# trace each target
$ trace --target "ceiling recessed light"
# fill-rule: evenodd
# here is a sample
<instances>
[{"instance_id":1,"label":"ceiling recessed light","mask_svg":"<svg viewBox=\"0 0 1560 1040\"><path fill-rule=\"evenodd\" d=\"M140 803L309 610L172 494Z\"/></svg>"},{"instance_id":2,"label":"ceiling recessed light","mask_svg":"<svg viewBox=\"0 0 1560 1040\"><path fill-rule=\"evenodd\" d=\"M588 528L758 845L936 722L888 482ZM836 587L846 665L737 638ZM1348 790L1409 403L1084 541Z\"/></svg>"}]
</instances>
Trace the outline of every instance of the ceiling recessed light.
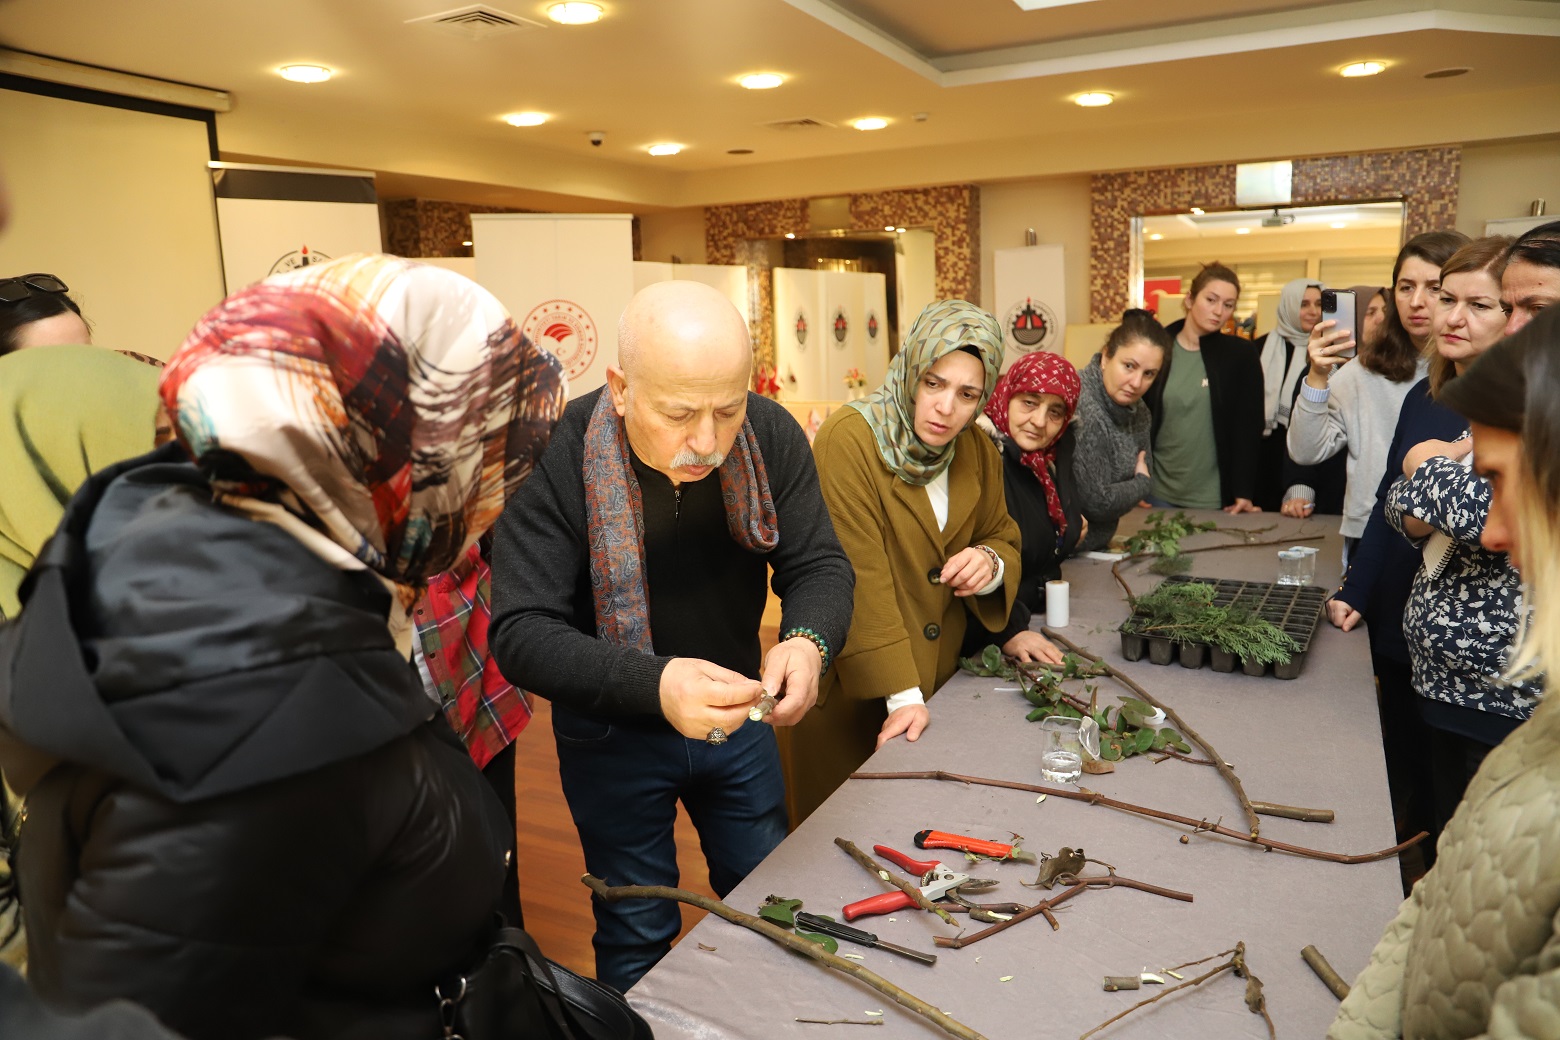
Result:
<instances>
[{"instance_id":1,"label":"ceiling recessed light","mask_svg":"<svg viewBox=\"0 0 1560 1040\"><path fill-rule=\"evenodd\" d=\"M569 2L554 3L546 10L550 19L557 23L567 25L579 25L595 23L603 16L603 9L599 4L577 0L569 0Z\"/></svg>"},{"instance_id":2,"label":"ceiling recessed light","mask_svg":"<svg viewBox=\"0 0 1560 1040\"><path fill-rule=\"evenodd\" d=\"M1245 235L1251 233L1251 228L1247 227L1240 227L1235 229L1235 233L1238 235Z\"/></svg>"},{"instance_id":3,"label":"ceiling recessed light","mask_svg":"<svg viewBox=\"0 0 1560 1040\"><path fill-rule=\"evenodd\" d=\"M670 156L679 154L683 146L675 143L661 143L650 146L648 149L649 154L653 156Z\"/></svg>"},{"instance_id":4,"label":"ceiling recessed light","mask_svg":"<svg viewBox=\"0 0 1560 1040\"><path fill-rule=\"evenodd\" d=\"M530 127L542 125L549 119L548 114L537 112L521 112L505 115L502 120L513 127Z\"/></svg>"},{"instance_id":5,"label":"ceiling recessed light","mask_svg":"<svg viewBox=\"0 0 1560 1040\"><path fill-rule=\"evenodd\" d=\"M283 78L293 82L304 83L316 83L328 81L334 75L330 68L318 65L294 64L281 67L278 72Z\"/></svg>"},{"instance_id":6,"label":"ceiling recessed light","mask_svg":"<svg viewBox=\"0 0 1560 1040\"><path fill-rule=\"evenodd\" d=\"M1194 215L1200 216L1205 214L1205 210L1201 207L1193 206L1189 211Z\"/></svg>"},{"instance_id":7,"label":"ceiling recessed light","mask_svg":"<svg viewBox=\"0 0 1560 1040\"><path fill-rule=\"evenodd\" d=\"M473 245L473 241L469 240L465 240L460 244L465 247L470 247Z\"/></svg>"},{"instance_id":8,"label":"ceiling recessed light","mask_svg":"<svg viewBox=\"0 0 1560 1040\"><path fill-rule=\"evenodd\" d=\"M727 150L726 154L740 156L754 154L754 150L750 148L735 148Z\"/></svg>"},{"instance_id":9,"label":"ceiling recessed light","mask_svg":"<svg viewBox=\"0 0 1560 1040\"><path fill-rule=\"evenodd\" d=\"M856 129L864 131L878 130L885 128L888 124L888 120L881 117L866 117L854 120L851 125Z\"/></svg>"},{"instance_id":10,"label":"ceiling recessed light","mask_svg":"<svg viewBox=\"0 0 1560 1040\"><path fill-rule=\"evenodd\" d=\"M1348 226L1346 222L1340 222L1332 222L1330 226L1334 229L1343 229Z\"/></svg>"},{"instance_id":11,"label":"ceiling recessed light","mask_svg":"<svg viewBox=\"0 0 1560 1040\"><path fill-rule=\"evenodd\" d=\"M1073 97L1074 104L1084 107L1101 107L1109 105L1114 101L1114 95L1107 92L1084 92Z\"/></svg>"},{"instance_id":12,"label":"ceiling recessed light","mask_svg":"<svg viewBox=\"0 0 1560 1040\"><path fill-rule=\"evenodd\" d=\"M784 237L787 239L795 239L796 237L795 233L786 233Z\"/></svg>"},{"instance_id":13,"label":"ceiling recessed light","mask_svg":"<svg viewBox=\"0 0 1560 1040\"><path fill-rule=\"evenodd\" d=\"M1451 67L1431 71L1424 74L1424 79L1437 79L1457 77L1468 73L1473 70L1467 67Z\"/></svg>"},{"instance_id":14,"label":"ceiling recessed light","mask_svg":"<svg viewBox=\"0 0 1560 1040\"><path fill-rule=\"evenodd\" d=\"M1385 70L1386 64L1380 61L1362 61L1346 65L1339 70L1340 75L1346 78L1364 77L1377 75Z\"/></svg>"},{"instance_id":15,"label":"ceiling recessed light","mask_svg":"<svg viewBox=\"0 0 1560 1040\"><path fill-rule=\"evenodd\" d=\"M744 76L739 80L741 87L752 90L762 90L776 88L784 83L785 77L774 73L757 73Z\"/></svg>"},{"instance_id":16,"label":"ceiling recessed light","mask_svg":"<svg viewBox=\"0 0 1560 1040\"><path fill-rule=\"evenodd\" d=\"M1151 241L1159 241L1164 238L1163 234L1158 233L1153 233L1149 237Z\"/></svg>"},{"instance_id":17,"label":"ceiling recessed light","mask_svg":"<svg viewBox=\"0 0 1560 1040\"><path fill-rule=\"evenodd\" d=\"M885 232L891 232L895 230L895 225L887 225L883 228Z\"/></svg>"},{"instance_id":18,"label":"ceiling recessed light","mask_svg":"<svg viewBox=\"0 0 1560 1040\"><path fill-rule=\"evenodd\" d=\"M896 227L895 230L896 233L901 234L905 233L906 229L903 227Z\"/></svg>"}]
</instances>

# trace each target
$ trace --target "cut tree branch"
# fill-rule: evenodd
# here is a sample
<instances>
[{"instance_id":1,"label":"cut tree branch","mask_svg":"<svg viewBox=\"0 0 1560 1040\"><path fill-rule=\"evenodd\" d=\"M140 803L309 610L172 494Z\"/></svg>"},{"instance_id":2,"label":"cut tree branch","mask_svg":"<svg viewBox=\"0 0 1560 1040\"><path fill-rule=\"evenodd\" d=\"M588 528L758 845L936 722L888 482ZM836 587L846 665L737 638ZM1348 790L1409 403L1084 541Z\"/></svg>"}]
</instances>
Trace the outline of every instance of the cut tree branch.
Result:
<instances>
[{"instance_id":1,"label":"cut tree branch","mask_svg":"<svg viewBox=\"0 0 1560 1040\"><path fill-rule=\"evenodd\" d=\"M1301 957L1318 977L1340 1001L1346 998L1351 990L1351 986L1346 982L1342 978L1314 945L1309 945L1301 950Z\"/></svg>"},{"instance_id":2,"label":"cut tree branch","mask_svg":"<svg viewBox=\"0 0 1560 1040\"><path fill-rule=\"evenodd\" d=\"M961 1040L988 1040L984 1036L861 965L827 951L822 945L803 938L757 916L736 910L719 900L688 891L666 886L609 886L601 879L586 873L581 880L599 898L607 902L638 898L669 899L695 906L757 933L827 967L857 979L902 1006L920 1015Z\"/></svg>"},{"instance_id":3,"label":"cut tree branch","mask_svg":"<svg viewBox=\"0 0 1560 1040\"><path fill-rule=\"evenodd\" d=\"M1215 833L1271 851L1278 851L1304 857L1346 864L1369 863L1389 858L1417 844L1429 835L1423 831L1410 839L1390 848L1364 854L1340 854L1291 844L1249 834L1214 823L1110 798L1087 788L1071 789L965 775L937 770L875 773L861 772L853 773L850 778L861 780L933 780L996 787L1054 796L1119 810L1186 826L1194 832Z\"/></svg>"},{"instance_id":4,"label":"cut tree branch","mask_svg":"<svg viewBox=\"0 0 1560 1040\"><path fill-rule=\"evenodd\" d=\"M1106 674L1131 690L1141 699L1163 712L1167 720L1174 725L1180 734L1200 746L1235 794L1250 825L1250 836L1259 837L1260 823L1255 810L1238 776L1216 749L1203 737L1184 723L1174 710L1156 698L1139 684L1098 656L1051 629L1042 629L1047 637L1064 645L1075 654L1104 669Z\"/></svg>"},{"instance_id":5,"label":"cut tree branch","mask_svg":"<svg viewBox=\"0 0 1560 1040\"><path fill-rule=\"evenodd\" d=\"M1262 546L1280 545L1325 540L1325 535L1312 535L1261 541L1247 541L1243 543L1203 547L1181 550L1176 557L1199 553ZM1157 558L1157 554L1138 554L1115 562L1111 569L1112 576L1123 589L1129 599L1136 599L1135 594L1122 575L1120 567L1147 559ZM1216 529L1222 532L1226 529Z\"/></svg>"},{"instance_id":6,"label":"cut tree branch","mask_svg":"<svg viewBox=\"0 0 1560 1040\"><path fill-rule=\"evenodd\" d=\"M1168 889L1112 874L1103 876L1071 877L1071 886L1055 896L1032 906L1007 921L1000 922L973 934L954 937L936 936L933 940L935 945L944 948L961 949L1035 916L1045 916L1055 931L1059 926L1049 912L1073 896L1088 889L1122 887L1135 889L1177 900L1192 902L1194 897L1189 893Z\"/></svg>"},{"instance_id":7,"label":"cut tree branch","mask_svg":"<svg viewBox=\"0 0 1560 1040\"><path fill-rule=\"evenodd\" d=\"M958 926L947 910L934 904L922 893L917 885L903 880L885 869L852 842L844 838L836 837L833 842L842 849L879 880L887 882L905 893L918 908L933 913L948 924Z\"/></svg>"},{"instance_id":8,"label":"cut tree branch","mask_svg":"<svg viewBox=\"0 0 1560 1040\"><path fill-rule=\"evenodd\" d=\"M1245 958L1245 942L1239 942L1232 950L1188 963L1199 964L1218 956L1229 955L1229 960L1197 977L1167 988L1153 997L1142 1000L1081 1035L1079 1040L1084 1040L1140 1009L1183 989L1199 985L1227 971L1233 972L1237 977L1247 979L1245 1002L1252 1013L1262 1015L1271 1039L1276 1036L1274 1025L1266 1008L1262 983L1250 970Z\"/></svg>"},{"instance_id":9,"label":"cut tree branch","mask_svg":"<svg viewBox=\"0 0 1560 1040\"><path fill-rule=\"evenodd\" d=\"M1259 815L1291 819L1304 822L1333 823L1335 818L1334 811L1329 809L1315 809L1264 802L1254 802L1253 807Z\"/></svg>"}]
</instances>

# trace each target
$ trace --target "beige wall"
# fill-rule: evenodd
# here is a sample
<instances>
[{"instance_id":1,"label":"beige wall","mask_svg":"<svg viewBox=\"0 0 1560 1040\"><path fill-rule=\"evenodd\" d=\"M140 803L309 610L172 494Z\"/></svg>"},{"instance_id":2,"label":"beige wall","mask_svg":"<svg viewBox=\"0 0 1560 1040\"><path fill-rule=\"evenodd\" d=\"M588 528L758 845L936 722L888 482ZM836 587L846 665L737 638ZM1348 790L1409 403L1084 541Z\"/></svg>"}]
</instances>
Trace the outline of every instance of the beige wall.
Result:
<instances>
[{"instance_id":1,"label":"beige wall","mask_svg":"<svg viewBox=\"0 0 1560 1040\"><path fill-rule=\"evenodd\" d=\"M1068 320L1074 323L1086 320L1089 313L1090 177L1086 175L1067 175L981 185L981 272L980 305L989 310L994 306L994 250L1024 247L1026 229L1035 228L1038 243L1063 245Z\"/></svg>"},{"instance_id":2,"label":"beige wall","mask_svg":"<svg viewBox=\"0 0 1560 1040\"><path fill-rule=\"evenodd\" d=\"M178 347L199 317L224 296L205 123L193 120L150 114L0 89L0 143L26 142L26 147L5 148L5 170L12 197L12 223L0 240L0 276L40 271L54 273L69 285L100 345L166 358Z\"/></svg>"},{"instance_id":3,"label":"beige wall","mask_svg":"<svg viewBox=\"0 0 1560 1040\"><path fill-rule=\"evenodd\" d=\"M1457 229L1471 236L1483 235L1486 220L1528 215L1531 200L1542 197L1548 201L1548 212L1555 220L1560 218L1560 150L1560 134L1505 142L1463 145Z\"/></svg>"},{"instance_id":4,"label":"beige wall","mask_svg":"<svg viewBox=\"0 0 1560 1040\"><path fill-rule=\"evenodd\" d=\"M705 223L703 207L690 207L639 214L641 246L641 259L645 261L668 262L676 255L682 263L706 264Z\"/></svg>"}]
</instances>

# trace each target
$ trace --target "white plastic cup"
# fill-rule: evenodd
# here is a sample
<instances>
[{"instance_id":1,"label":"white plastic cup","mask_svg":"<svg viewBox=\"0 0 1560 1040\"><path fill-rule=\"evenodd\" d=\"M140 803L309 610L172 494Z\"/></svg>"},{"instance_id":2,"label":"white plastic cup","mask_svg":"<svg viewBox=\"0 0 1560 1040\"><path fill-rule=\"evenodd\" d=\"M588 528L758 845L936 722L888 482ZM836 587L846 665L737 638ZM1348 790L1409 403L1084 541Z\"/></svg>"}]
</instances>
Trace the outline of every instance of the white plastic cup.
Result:
<instances>
[{"instance_id":1,"label":"white plastic cup","mask_svg":"<svg viewBox=\"0 0 1560 1040\"><path fill-rule=\"evenodd\" d=\"M1070 582L1063 580L1053 580L1046 583L1046 626L1053 628L1064 628L1070 624Z\"/></svg>"}]
</instances>

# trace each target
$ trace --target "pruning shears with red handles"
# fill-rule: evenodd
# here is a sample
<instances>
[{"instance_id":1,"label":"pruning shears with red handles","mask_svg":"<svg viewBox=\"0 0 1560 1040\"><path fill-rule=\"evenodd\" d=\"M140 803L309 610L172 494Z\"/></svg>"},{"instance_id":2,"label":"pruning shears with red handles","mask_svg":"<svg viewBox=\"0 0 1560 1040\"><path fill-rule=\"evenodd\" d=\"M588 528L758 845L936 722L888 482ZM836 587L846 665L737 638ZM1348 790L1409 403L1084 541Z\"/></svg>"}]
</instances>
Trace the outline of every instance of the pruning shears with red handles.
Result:
<instances>
[{"instance_id":1,"label":"pruning shears with red handles","mask_svg":"<svg viewBox=\"0 0 1560 1040\"><path fill-rule=\"evenodd\" d=\"M921 882L920 891L927 900L936 901L953 895L959 890L974 891L991 887L998 883L993 880L977 878L955 871L936 860L926 861L915 860L887 846L874 845L874 853L910 873L918 876ZM859 900L844 907L842 913L848 922L859 917L889 913L916 905L910 895L900 889Z\"/></svg>"},{"instance_id":2,"label":"pruning shears with red handles","mask_svg":"<svg viewBox=\"0 0 1560 1040\"><path fill-rule=\"evenodd\" d=\"M923 849L950 849L982 856L998 860L1010 860L1018 862L1036 863L1035 853L1020 849L1013 845L927 829L918 832L914 839L916 846Z\"/></svg>"}]
</instances>

